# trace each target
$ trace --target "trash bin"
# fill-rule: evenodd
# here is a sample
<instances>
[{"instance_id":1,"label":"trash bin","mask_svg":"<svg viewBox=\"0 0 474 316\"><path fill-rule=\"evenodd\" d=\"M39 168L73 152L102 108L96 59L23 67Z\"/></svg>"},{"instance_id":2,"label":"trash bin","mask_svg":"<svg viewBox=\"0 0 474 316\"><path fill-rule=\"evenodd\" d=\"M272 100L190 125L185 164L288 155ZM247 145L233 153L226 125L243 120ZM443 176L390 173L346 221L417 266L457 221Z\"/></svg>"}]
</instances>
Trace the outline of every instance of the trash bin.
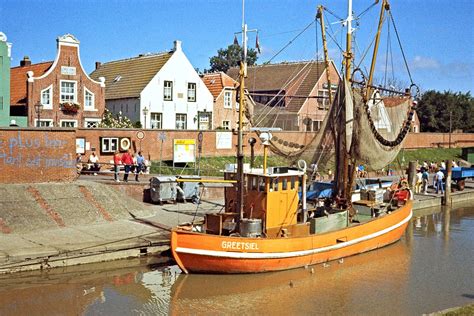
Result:
<instances>
[{"instance_id":1,"label":"trash bin","mask_svg":"<svg viewBox=\"0 0 474 316\"><path fill-rule=\"evenodd\" d=\"M162 204L165 201L169 201L176 202L177 192L176 185L177 187L176 177L172 176L160 176L158 177L152 177L150 180L150 197L152 202L158 203Z\"/></svg>"},{"instance_id":2,"label":"trash bin","mask_svg":"<svg viewBox=\"0 0 474 316\"><path fill-rule=\"evenodd\" d=\"M187 200L191 200L194 202L199 202L199 182L180 182L179 185L180 186L182 190L181 194L185 196L177 195L182 199ZM200 180L201 178L200 176L190 175L184 175L179 177L179 179L184 180L189 179L196 180Z\"/></svg>"}]
</instances>

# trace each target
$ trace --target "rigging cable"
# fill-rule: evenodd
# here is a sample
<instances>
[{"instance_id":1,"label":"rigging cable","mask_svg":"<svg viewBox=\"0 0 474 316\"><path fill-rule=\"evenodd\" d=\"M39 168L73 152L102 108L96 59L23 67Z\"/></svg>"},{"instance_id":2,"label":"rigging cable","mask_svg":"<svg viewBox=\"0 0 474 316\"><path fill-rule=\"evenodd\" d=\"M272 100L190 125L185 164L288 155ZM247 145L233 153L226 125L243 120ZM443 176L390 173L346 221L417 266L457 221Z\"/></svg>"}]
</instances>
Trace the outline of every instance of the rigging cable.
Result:
<instances>
[{"instance_id":1,"label":"rigging cable","mask_svg":"<svg viewBox=\"0 0 474 316\"><path fill-rule=\"evenodd\" d=\"M263 65L268 64L275 58L284 50L290 45L292 44L294 40L295 40L301 35L314 23L316 19L314 19L299 33L291 40L282 48L272 57L266 62Z\"/></svg>"},{"instance_id":2,"label":"rigging cable","mask_svg":"<svg viewBox=\"0 0 474 316\"><path fill-rule=\"evenodd\" d=\"M388 11L390 17L392 21L393 27L398 41L399 45L403 58L410 80L410 82L413 86L414 83L412 78L411 73L409 69L406 57L403 49L399 35L397 30L393 16L391 12L391 10Z\"/></svg>"}]
</instances>

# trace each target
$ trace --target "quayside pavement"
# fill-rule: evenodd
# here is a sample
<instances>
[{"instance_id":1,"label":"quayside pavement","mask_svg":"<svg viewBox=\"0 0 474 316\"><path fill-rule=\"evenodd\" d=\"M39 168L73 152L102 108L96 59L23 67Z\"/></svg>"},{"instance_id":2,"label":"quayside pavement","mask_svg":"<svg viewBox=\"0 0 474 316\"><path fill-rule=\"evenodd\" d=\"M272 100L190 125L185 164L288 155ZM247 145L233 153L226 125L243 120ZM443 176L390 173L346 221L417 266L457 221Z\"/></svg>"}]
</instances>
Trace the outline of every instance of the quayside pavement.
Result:
<instances>
[{"instance_id":1,"label":"quayside pavement","mask_svg":"<svg viewBox=\"0 0 474 316\"><path fill-rule=\"evenodd\" d=\"M169 249L169 229L178 224L202 217L204 212L221 210L223 205L204 200L198 205L190 203L155 205L140 202L128 196L111 181L106 179L102 181L93 181L81 180L71 183L9 184L0 185L0 273L5 273L89 263L153 254L159 254ZM125 184L119 187L136 186L143 189L145 182Z\"/></svg>"},{"instance_id":2,"label":"quayside pavement","mask_svg":"<svg viewBox=\"0 0 474 316\"><path fill-rule=\"evenodd\" d=\"M205 213L222 211L223 207L223 190L216 189L213 194L206 193L200 204L184 203L157 205L142 202L144 189L148 184L150 175L142 177L140 182L116 183L108 175L81 176L81 180L70 183L8 184L0 185L0 273L7 273L105 261L148 255L165 256L169 248L170 228L178 224L202 218ZM431 188L427 195L415 194L414 210L441 205L442 195L436 195ZM474 201L474 182L466 182L466 191L452 193L453 202Z\"/></svg>"}]
</instances>

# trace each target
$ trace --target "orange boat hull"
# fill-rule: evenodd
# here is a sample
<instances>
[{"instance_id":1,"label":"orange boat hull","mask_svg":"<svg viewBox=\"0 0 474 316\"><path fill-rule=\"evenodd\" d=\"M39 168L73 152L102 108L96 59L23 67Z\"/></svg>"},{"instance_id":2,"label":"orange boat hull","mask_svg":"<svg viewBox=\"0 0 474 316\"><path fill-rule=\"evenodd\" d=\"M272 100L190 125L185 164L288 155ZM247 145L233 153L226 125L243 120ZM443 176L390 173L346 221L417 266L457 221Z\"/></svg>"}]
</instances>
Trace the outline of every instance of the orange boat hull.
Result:
<instances>
[{"instance_id":1,"label":"orange boat hull","mask_svg":"<svg viewBox=\"0 0 474 316\"><path fill-rule=\"evenodd\" d=\"M272 238L248 238L213 235L173 229L171 239L171 247L173 255L180 268L186 273L252 273L285 270L329 261L361 253L388 245L399 240L404 232L412 215L412 201L408 201L405 205L390 214L374 219L362 224L327 233L302 237Z\"/></svg>"}]
</instances>

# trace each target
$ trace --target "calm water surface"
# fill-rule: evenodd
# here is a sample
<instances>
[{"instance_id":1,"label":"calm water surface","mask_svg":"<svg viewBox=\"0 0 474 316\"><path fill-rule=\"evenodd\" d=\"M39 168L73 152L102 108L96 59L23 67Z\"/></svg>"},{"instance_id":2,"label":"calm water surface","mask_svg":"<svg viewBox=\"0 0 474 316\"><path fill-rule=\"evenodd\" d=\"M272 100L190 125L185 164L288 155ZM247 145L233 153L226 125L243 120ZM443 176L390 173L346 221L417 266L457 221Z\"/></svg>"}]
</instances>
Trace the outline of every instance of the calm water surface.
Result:
<instances>
[{"instance_id":1,"label":"calm water surface","mask_svg":"<svg viewBox=\"0 0 474 316\"><path fill-rule=\"evenodd\" d=\"M416 212L402 240L382 249L344 259L342 263L335 261L326 266L321 265L282 272L251 275L182 275L176 266L167 267L159 264L151 264L150 260L138 259L48 271L23 274L0 278L0 315L191 315L215 315L268 314L276 315L343 314L368 315L416 315L474 303L474 208L472 204L463 206L456 206L453 210L437 208Z\"/></svg>"}]
</instances>

